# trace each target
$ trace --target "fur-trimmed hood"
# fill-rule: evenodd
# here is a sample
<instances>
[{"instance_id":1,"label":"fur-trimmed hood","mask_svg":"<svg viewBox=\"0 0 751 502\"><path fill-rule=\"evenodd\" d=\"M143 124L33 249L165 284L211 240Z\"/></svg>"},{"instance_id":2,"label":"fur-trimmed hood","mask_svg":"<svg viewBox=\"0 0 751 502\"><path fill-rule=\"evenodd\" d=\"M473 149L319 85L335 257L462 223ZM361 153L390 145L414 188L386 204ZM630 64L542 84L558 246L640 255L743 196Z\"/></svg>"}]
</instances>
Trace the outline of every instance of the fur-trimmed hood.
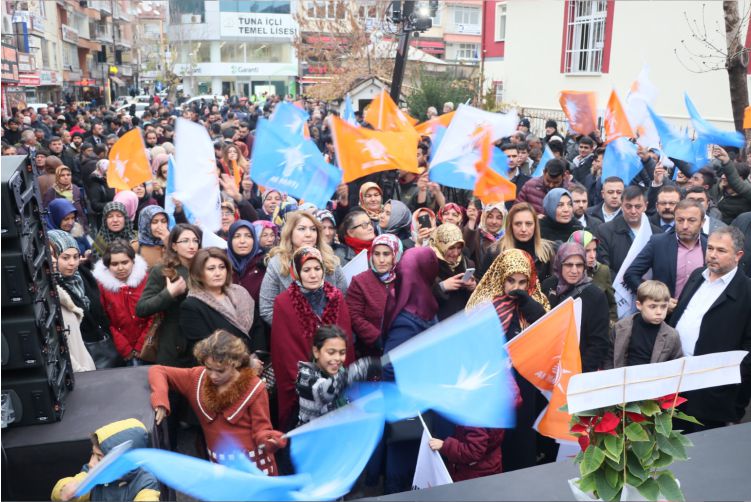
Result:
<instances>
[{"instance_id":1,"label":"fur-trimmed hood","mask_svg":"<svg viewBox=\"0 0 751 502\"><path fill-rule=\"evenodd\" d=\"M65 289L58 285L56 285L56 289L61 307L62 307L71 312L76 316L79 322L83 319L84 313L82 309L75 304L69 294Z\"/></svg>"},{"instance_id":2,"label":"fur-trimmed hood","mask_svg":"<svg viewBox=\"0 0 751 502\"><path fill-rule=\"evenodd\" d=\"M98 283L107 291L118 292L123 286L127 286L131 288L137 288L144 280L148 273L148 267L146 262L140 255L136 255L133 268L128 280L124 282L116 278L104 264L102 260L97 261L93 270L93 274Z\"/></svg>"}]
</instances>

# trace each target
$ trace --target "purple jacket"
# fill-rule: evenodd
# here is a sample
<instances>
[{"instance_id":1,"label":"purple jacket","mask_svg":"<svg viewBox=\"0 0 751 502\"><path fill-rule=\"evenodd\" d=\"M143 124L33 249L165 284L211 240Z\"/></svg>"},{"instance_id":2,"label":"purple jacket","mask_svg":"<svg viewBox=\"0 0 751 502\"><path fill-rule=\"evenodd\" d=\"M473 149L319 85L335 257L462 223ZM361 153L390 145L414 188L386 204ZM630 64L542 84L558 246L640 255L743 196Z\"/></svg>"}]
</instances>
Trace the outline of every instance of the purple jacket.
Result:
<instances>
[{"instance_id":1,"label":"purple jacket","mask_svg":"<svg viewBox=\"0 0 751 502\"><path fill-rule=\"evenodd\" d=\"M447 466L454 482L502 473L501 445L505 431L501 429L457 426L453 435L446 439L440 452L447 460Z\"/></svg>"},{"instance_id":2,"label":"purple jacket","mask_svg":"<svg viewBox=\"0 0 751 502\"><path fill-rule=\"evenodd\" d=\"M517 194L516 203L523 202L528 202L533 206L538 214L544 214L542 205L544 197L545 197L549 190L544 183L543 177L541 176L530 179L526 182L519 193ZM565 179L563 183L563 188L569 189L569 183Z\"/></svg>"},{"instance_id":3,"label":"purple jacket","mask_svg":"<svg viewBox=\"0 0 751 502\"><path fill-rule=\"evenodd\" d=\"M352 321L352 328L357 342L356 346L359 356L372 355L381 355L381 333L387 299L392 286L381 282L371 270L367 270L353 277L346 294L346 301Z\"/></svg>"}]
</instances>

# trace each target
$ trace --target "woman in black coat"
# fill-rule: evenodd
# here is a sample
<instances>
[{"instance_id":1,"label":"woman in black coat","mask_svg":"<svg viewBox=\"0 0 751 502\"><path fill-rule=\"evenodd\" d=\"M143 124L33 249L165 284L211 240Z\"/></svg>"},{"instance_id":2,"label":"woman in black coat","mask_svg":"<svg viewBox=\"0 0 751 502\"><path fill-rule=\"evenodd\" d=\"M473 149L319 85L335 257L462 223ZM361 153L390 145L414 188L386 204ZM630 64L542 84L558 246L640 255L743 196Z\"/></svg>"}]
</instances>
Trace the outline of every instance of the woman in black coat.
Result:
<instances>
[{"instance_id":1,"label":"woman in black coat","mask_svg":"<svg viewBox=\"0 0 751 502\"><path fill-rule=\"evenodd\" d=\"M439 306L438 319L443 320L464 309L477 284L473 275L466 281L462 280L467 269L473 268L473 263L463 255L464 242L461 229L456 225L449 223L444 223L435 229L430 239L430 246L437 256L439 265L439 272L432 289Z\"/></svg>"},{"instance_id":2,"label":"woman in black coat","mask_svg":"<svg viewBox=\"0 0 751 502\"><path fill-rule=\"evenodd\" d=\"M197 342L206 338L220 328L240 338L250 347L250 333L254 316L254 302L250 294L243 286L232 283L232 268L225 252L218 248L213 247L200 250L193 259L190 270L190 288L187 297L180 307L180 328L188 344L188 350L192 355L192 348Z\"/></svg>"},{"instance_id":3,"label":"woman in black coat","mask_svg":"<svg viewBox=\"0 0 751 502\"><path fill-rule=\"evenodd\" d=\"M609 327L609 310L607 298L604 292L591 282L585 271L586 262L585 251L583 247L577 243L564 243L559 248L554 261L554 275L544 281L542 285L543 291L547 296L553 308L563 301L568 298L582 298L582 315L580 339L580 349L583 372L596 371L601 368L610 348Z\"/></svg>"},{"instance_id":4,"label":"woman in black coat","mask_svg":"<svg viewBox=\"0 0 751 502\"><path fill-rule=\"evenodd\" d=\"M574 217L573 211L572 196L568 190L561 188L556 188L551 190L546 195L543 201L544 218L540 219L540 231L542 238L554 242L566 242L574 231L583 229L581 225Z\"/></svg>"}]
</instances>

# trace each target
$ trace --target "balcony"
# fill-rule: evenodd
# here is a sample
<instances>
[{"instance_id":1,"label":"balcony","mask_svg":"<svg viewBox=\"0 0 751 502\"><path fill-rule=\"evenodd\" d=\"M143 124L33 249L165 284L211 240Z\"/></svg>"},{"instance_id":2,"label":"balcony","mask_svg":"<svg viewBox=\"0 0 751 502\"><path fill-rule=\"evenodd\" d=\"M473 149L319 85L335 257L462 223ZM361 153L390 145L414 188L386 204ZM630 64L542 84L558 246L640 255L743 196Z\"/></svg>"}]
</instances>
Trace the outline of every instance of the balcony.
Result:
<instances>
[{"instance_id":1,"label":"balcony","mask_svg":"<svg viewBox=\"0 0 751 502\"><path fill-rule=\"evenodd\" d=\"M98 25L97 25L94 32L94 37L97 41L105 43L113 43L113 38L112 31Z\"/></svg>"},{"instance_id":2,"label":"balcony","mask_svg":"<svg viewBox=\"0 0 751 502\"><path fill-rule=\"evenodd\" d=\"M94 0L90 2L91 7L98 10L102 13L108 15L112 15L112 0Z\"/></svg>"}]
</instances>

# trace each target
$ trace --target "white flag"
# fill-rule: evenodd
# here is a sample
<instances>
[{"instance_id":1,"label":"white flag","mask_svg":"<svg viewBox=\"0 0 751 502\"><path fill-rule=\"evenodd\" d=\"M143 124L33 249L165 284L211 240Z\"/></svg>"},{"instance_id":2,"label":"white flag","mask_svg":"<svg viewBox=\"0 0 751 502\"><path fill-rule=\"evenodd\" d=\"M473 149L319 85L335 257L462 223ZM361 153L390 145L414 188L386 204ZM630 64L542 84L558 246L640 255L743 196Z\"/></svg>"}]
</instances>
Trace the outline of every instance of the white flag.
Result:
<instances>
[{"instance_id":1,"label":"white flag","mask_svg":"<svg viewBox=\"0 0 751 502\"><path fill-rule=\"evenodd\" d=\"M635 296L629 291L624 282L624 276L627 269L642 250L652 236L651 226L646 214L642 214L641 226L634 239L623 263L613 283L614 293L618 311L618 319L635 312ZM651 279L651 270L643 277L646 279Z\"/></svg>"},{"instance_id":2,"label":"white flag","mask_svg":"<svg viewBox=\"0 0 751 502\"><path fill-rule=\"evenodd\" d=\"M220 190L213 144L205 128L201 125L185 119L177 118L175 138L174 174L175 188L174 195L188 211L192 218L192 223L201 227L205 231L215 232L221 228Z\"/></svg>"},{"instance_id":3,"label":"white flag","mask_svg":"<svg viewBox=\"0 0 751 502\"><path fill-rule=\"evenodd\" d=\"M344 273L347 284L349 285L353 277L358 274L367 270L368 270L369 264L367 250L362 250L358 255L345 265L342 268L342 272Z\"/></svg>"},{"instance_id":4,"label":"white flag","mask_svg":"<svg viewBox=\"0 0 751 502\"><path fill-rule=\"evenodd\" d=\"M412 490L419 490L447 484L452 484L453 482L442 458L438 452L430 449L429 444L430 437L427 431L423 429L423 432L412 485Z\"/></svg>"}]
</instances>

